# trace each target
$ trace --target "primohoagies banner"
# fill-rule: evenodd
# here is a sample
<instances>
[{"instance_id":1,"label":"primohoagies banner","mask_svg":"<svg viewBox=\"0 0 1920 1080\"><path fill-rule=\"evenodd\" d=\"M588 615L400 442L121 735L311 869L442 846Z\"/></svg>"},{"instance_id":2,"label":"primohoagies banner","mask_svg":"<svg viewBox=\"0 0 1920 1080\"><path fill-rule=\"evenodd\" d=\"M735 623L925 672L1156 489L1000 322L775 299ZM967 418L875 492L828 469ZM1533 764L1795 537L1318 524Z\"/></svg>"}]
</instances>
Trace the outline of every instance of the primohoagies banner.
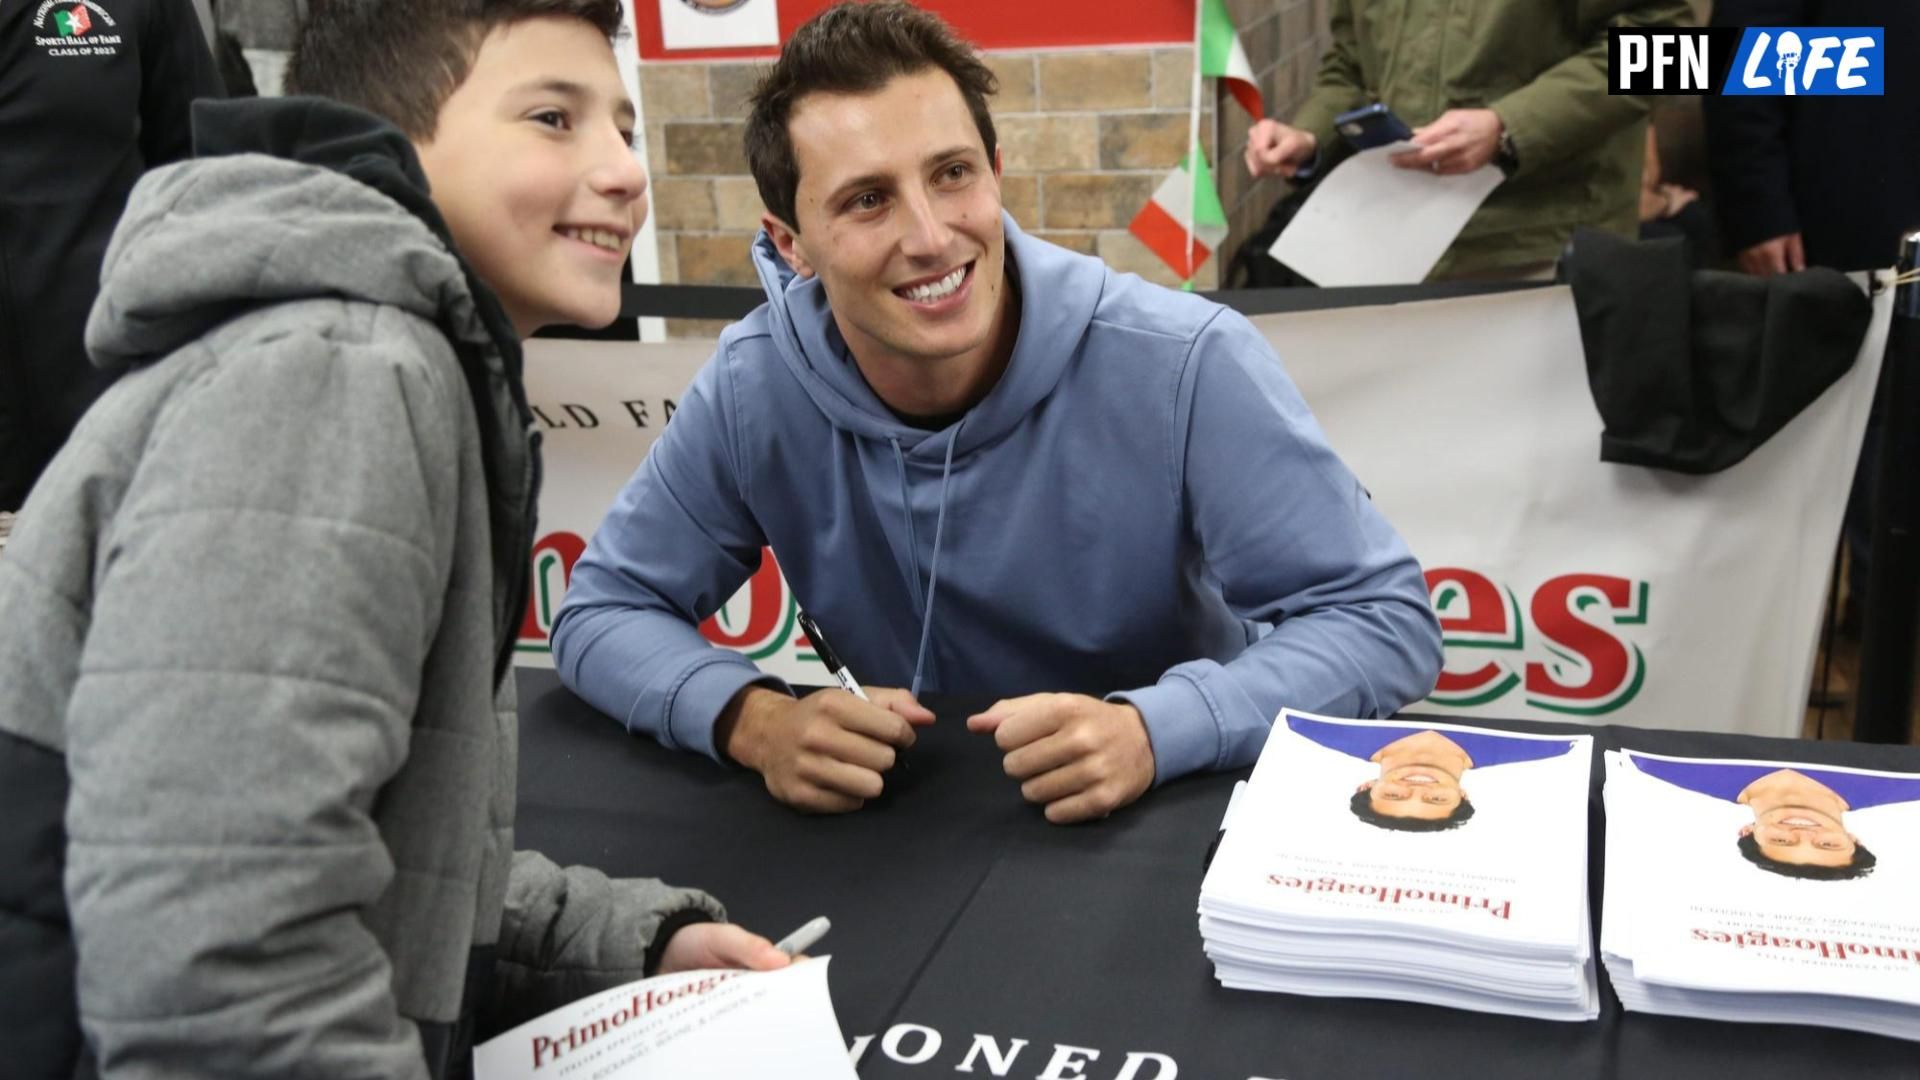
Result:
<instances>
[{"instance_id":1,"label":"primohoagies banner","mask_svg":"<svg viewBox=\"0 0 1920 1080\"><path fill-rule=\"evenodd\" d=\"M1575 719L1780 736L1799 733L1827 575L1886 337L1891 292L1876 298L1875 320L1855 367L1770 441L1732 469L1702 477L1603 463L1598 456L1601 421L1591 399L1570 291L1556 287L1453 300L1255 317L1338 450L1424 565L1447 645L1446 672L1420 711L1482 716ZM522 663L548 665L547 634L574 561L713 347L711 341L652 344L541 341L529 343L526 383L545 435L546 476L531 598L518 643ZM769 671L804 685L832 682L795 623L796 603L769 556L758 574L701 629L711 641L741 650Z\"/></svg>"}]
</instances>

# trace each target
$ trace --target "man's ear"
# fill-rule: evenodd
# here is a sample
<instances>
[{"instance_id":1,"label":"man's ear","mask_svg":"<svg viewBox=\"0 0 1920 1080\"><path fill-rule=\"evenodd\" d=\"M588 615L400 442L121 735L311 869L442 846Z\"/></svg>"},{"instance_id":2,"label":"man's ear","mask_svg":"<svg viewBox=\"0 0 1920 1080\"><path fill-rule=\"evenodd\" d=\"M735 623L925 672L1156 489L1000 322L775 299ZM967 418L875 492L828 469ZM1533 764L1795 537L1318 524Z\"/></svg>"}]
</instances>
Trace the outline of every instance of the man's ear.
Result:
<instances>
[{"instance_id":1,"label":"man's ear","mask_svg":"<svg viewBox=\"0 0 1920 1080\"><path fill-rule=\"evenodd\" d=\"M804 277L814 276L814 270L799 244L797 231L770 213L764 213L762 219L762 226L771 238L778 253L794 272Z\"/></svg>"},{"instance_id":2,"label":"man's ear","mask_svg":"<svg viewBox=\"0 0 1920 1080\"><path fill-rule=\"evenodd\" d=\"M1004 168L1003 153L1001 146L996 146L993 154L992 167L992 171L996 178L1002 177Z\"/></svg>"}]
</instances>

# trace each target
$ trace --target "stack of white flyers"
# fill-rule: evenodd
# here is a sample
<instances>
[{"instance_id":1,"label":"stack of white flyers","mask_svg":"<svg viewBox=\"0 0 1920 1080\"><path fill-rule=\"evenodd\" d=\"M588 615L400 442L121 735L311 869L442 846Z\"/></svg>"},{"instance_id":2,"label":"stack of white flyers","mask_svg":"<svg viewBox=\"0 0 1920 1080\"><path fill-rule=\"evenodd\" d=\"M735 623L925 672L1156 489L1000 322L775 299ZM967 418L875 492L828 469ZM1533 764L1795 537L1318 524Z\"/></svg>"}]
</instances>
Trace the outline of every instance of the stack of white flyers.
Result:
<instances>
[{"instance_id":1,"label":"stack of white flyers","mask_svg":"<svg viewBox=\"0 0 1920 1080\"><path fill-rule=\"evenodd\" d=\"M1227 987L1327 996L1387 998L1554 1020L1590 1020L1599 1013L1587 900L1588 801L1591 736L1516 734L1463 725L1333 719L1286 711L1277 721L1253 773L1234 801L1200 896L1200 929L1219 981Z\"/></svg>"},{"instance_id":2,"label":"stack of white flyers","mask_svg":"<svg viewBox=\"0 0 1920 1080\"><path fill-rule=\"evenodd\" d=\"M1607 753L1604 795L1607 823L1601 952L1621 1002L1630 1010L1736 1021L1822 1025L1920 1040L1920 775L1763 761L1675 758L1630 751Z\"/></svg>"},{"instance_id":3,"label":"stack of white flyers","mask_svg":"<svg viewBox=\"0 0 1920 1080\"><path fill-rule=\"evenodd\" d=\"M827 989L828 958L822 957L770 972L715 970L682 972L650 978L596 994L550 1012L482 1044L474 1052L475 1080L567 1080L673 1077L781 1077L790 1080L856 1080Z\"/></svg>"}]
</instances>

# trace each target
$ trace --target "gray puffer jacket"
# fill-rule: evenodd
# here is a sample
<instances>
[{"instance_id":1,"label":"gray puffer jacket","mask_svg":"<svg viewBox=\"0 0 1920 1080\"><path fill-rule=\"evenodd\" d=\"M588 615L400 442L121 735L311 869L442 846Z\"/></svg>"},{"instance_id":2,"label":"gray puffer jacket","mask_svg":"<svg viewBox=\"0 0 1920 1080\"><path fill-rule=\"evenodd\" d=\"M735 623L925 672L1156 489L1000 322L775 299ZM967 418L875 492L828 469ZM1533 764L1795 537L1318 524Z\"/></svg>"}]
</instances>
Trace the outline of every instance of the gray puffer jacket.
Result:
<instances>
[{"instance_id":1,"label":"gray puffer jacket","mask_svg":"<svg viewBox=\"0 0 1920 1080\"><path fill-rule=\"evenodd\" d=\"M408 146L395 130L341 105L298 100L199 106L195 138L207 157L150 173L137 187L109 250L87 340L97 363L126 372L84 420L28 500L0 567L0 1026L20 1075L108 1075L420 1077L464 1073L477 1011L510 1000L515 1019L641 975L660 925L723 915L711 898L648 881L618 881L512 850L517 724L506 665L537 482L514 342L496 305L450 252Z\"/></svg>"}]
</instances>

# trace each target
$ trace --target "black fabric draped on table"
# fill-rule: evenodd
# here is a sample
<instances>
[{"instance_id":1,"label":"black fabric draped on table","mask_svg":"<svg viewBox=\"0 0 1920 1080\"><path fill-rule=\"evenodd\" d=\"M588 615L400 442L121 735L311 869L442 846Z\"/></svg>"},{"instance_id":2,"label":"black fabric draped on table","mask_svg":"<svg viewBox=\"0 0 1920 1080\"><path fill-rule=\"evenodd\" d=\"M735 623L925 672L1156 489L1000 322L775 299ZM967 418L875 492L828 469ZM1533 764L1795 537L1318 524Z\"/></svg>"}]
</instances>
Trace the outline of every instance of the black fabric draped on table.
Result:
<instances>
[{"instance_id":1,"label":"black fabric draped on table","mask_svg":"<svg viewBox=\"0 0 1920 1080\"><path fill-rule=\"evenodd\" d=\"M1731 1024L1623 1013L1607 987L1598 1022L1562 1024L1391 1002L1229 991L1216 985L1197 930L1196 907L1207 852L1239 772L1181 779L1097 825L1054 827L1021 799L990 740L965 732L969 700L928 701L940 717L888 777L886 794L856 814L808 818L773 802L756 775L633 737L560 686L551 672L522 670L519 844L560 860L706 888L724 900L734 920L775 939L817 914L835 924L814 954L831 956L834 1005L863 1077L1003 1076L1131 1080L1372 1077L1579 1078L1593 1077L1920 1078L1920 1047L1901 1041L1813 1027ZM1601 750L1626 747L1661 753L1760 758L1920 771L1920 749L1516 722L1498 725L1524 731L1592 731L1597 735L1590 813L1590 881L1598 925Z\"/></svg>"}]
</instances>

